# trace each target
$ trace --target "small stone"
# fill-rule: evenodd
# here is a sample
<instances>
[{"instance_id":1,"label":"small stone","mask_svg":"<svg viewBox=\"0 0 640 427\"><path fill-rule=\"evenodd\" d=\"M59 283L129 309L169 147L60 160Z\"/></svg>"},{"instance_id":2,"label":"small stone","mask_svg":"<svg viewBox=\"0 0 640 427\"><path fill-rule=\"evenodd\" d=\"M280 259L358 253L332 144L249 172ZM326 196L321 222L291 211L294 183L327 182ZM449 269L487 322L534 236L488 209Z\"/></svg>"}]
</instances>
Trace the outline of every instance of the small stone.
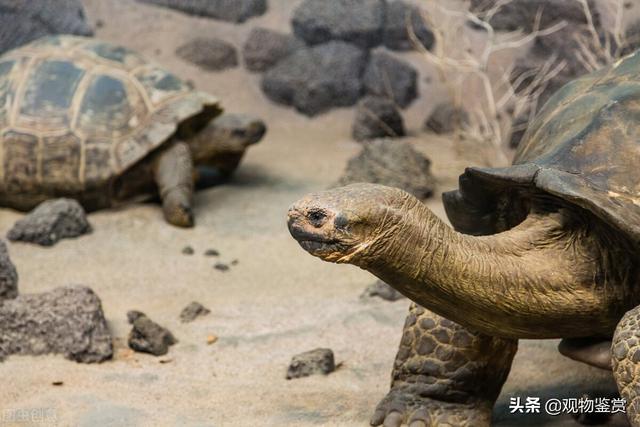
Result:
<instances>
[{"instance_id":1,"label":"small stone","mask_svg":"<svg viewBox=\"0 0 640 427\"><path fill-rule=\"evenodd\" d=\"M361 299L368 299L378 297L384 300L389 301L395 301L406 298L406 297L399 292L397 290L381 280L377 280L376 282L367 287L361 295Z\"/></svg>"},{"instance_id":2,"label":"small stone","mask_svg":"<svg viewBox=\"0 0 640 427\"><path fill-rule=\"evenodd\" d=\"M65 383L62 381L53 381L52 384L54 386L61 386Z\"/></svg>"},{"instance_id":3,"label":"small stone","mask_svg":"<svg viewBox=\"0 0 640 427\"><path fill-rule=\"evenodd\" d=\"M228 42L215 38L197 38L177 48L175 52L177 56L202 68L209 71L221 71L238 65L238 56L235 47Z\"/></svg>"},{"instance_id":4,"label":"small stone","mask_svg":"<svg viewBox=\"0 0 640 427\"><path fill-rule=\"evenodd\" d=\"M104 27L105 24L103 20L99 19L97 19L95 23L95 27L99 29Z\"/></svg>"},{"instance_id":5,"label":"small stone","mask_svg":"<svg viewBox=\"0 0 640 427\"><path fill-rule=\"evenodd\" d=\"M317 349L302 353L293 357L286 374L286 379L291 379L305 377L316 374L322 374L327 375L335 370L335 364L333 351L331 349L323 348L319 348Z\"/></svg>"},{"instance_id":6,"label":"small stone","mask_svg":"<svg viewBox=\"0 0 640 427\"><path fill-rule=\"evenodd\" d=\"M20 295L14 299L4 300L0 305L0 359L12 354L29 355L62 354L68 359L84 363L95 363L110 359L113 354L112 337L107 325L99 298L90 288L79 286L57 288L46 293Z\"/></svg>"},{"instance_id":7,"label":"small stone","mask_svg":"<svg viewBox=\"0 0 640 427\"><path fill-rule=\"evenodd\" d=\"M357 141L362 141L385 137L399 137L405 135L404 122L401 114L391 99L373 96L367 96L358 103L354 123L352 129L352 136Z\"/></svg>"},{"instance_id":8,"label":"small stone","mask_svg":"<svg viewBox=\"0 0 640 427\"><path fill-rule=\"evenodd\" d=\"M444 134L453 132L462 129L469 124L469 117L466 111L450 103L441 103L436 106L425 122L424 129L439 134Z\"/></svg>"},{"instance_id":9,"label":"small stone","mask_svg":"<svg viewBox=\"0 0 640 427\"><path fill-rule=\"evenodd\" d=\"M282 59L288 56L295 51L305 46L303 42L291 35L264 28L254 28L250 33L248 38L243 47L243 55L246 67L249 71L256 72L263 72L275 65Z\"/></svg>"},{"instance_id":10,"label":"small stone","mask_svg":"<svg viewBox=\"0 0 640 427\"><path fill-rule=\"evenodd\" d=\"M199 303L194 301L185 307L180 314L180 318L183 323L188 323L194 321L197 317L205 316L210 313L210 310L205 307Z\"/></svg>"},{"instance_id":11,"label":"small stone","mask_svg":"<svg viewBox=\"0 0 640 427\"><path fill-rule=\"evenodd\" d=\"M377 96L389 98L402 108L409 106L418 97L418 72L407 62L385 52L375 52L371 57L364 74L363 82L366 93Z\"/></svg>"},{"instance_id":12,"label":"small stone","mask_svg":"<svg viewBox=\"0 0 640 427\"><path fill-rule=\"evenodd\" d=\"M359 154L349 160L345 172L336 184L342 186L356 183L367 182L400 188L412 194L419 199L424 200L432 195L435 189L436 181L431 172L431 161L421 153L414 149L412 145L405 141L397 139L376 139L363 144L363 149Z\"/></svg>"},{"instance_id":13,"label":"small stone","mask_svg":"<svg viewBox=\"0 0 640 427\"><path fill-rule=\"evenodd\" d=\"M212 257L216 257L220 255L219 251L215 249L207 249L204 254L205 256Z\"/></svg>"},{"instance_id":14,"label":"small stone","mask_svg":"<svg viewBox=\"0 0 640 427\"><path fill-rule=\"evenodd\" d=\"M3 299L12 299L17 297L18 293L18 276L17 271L9 256L8 249L4 241L0 241L0 304Z\"/></svg>"},{"instance_id":15,"label":"small stone","mask_svg":"<svg viewBox=\"0 0 640 427\"><path fill-rule=\"evenodd\" d=\"M132 329L129 335L128 343L130 348L135 351L153 354L157 356L165 355L168 351L170 346L175 344L177 341L170 331L154 322L141 312L135 312L142 314L134 320Z\"/></svg>"},{"instance_id":16,"label":"small stone","mask_svg":"<svg viewBox=\"0 0 640 427\"><path fill-rule=\"evenodd\" d=\"M235 259L233 260L232 260L230 264L233 266L235 266L239 264L239 260Z\"/></svg>"},{"instance_id":17,"label":"small stone","mask_svg":"<svg viewBox=\"0 0 640 427\"><path fill-rule=\"evenodd\" d=\"M83 208L78 202L72 199L61 198L45 201L16 223L8 233L8 239L12 241L21 241L35 243L44 246L52 246L61 239L77 237L91 232L92 228L88 222Z\"/></svg>"},{"instance_id":18,"label":"small stone","mask_svg":"<svg viewBox=\"0 0 640 427\"><path fill-rule=\"evenodd\" d=\"M221 263L216 263L214 266L215 269L220 271L225 272L229 270L230 268L227 264Z\"/></svg>"},{"instance_id":19,"label":"small stone","mask_svg":"<svg viewBox=\"0 0 640 427\"><path fill-rule=\"evenodd\" d=\"M185 246L182 250L182 254L187 255L193 255L195 252L193 248L194 247L189 246Z\"/></svg>"},{"instance_id":20,"label":"small stone","mask_svg":"<svg viewBox=\"0 0 640 427\"><path fill-rule=\"evenodd\" d=\"M129 324L133 324L137 319L143 316L145 316L145 314L139 311L135 310L132 310L127 312L127 319Z\"/></svg>"},{"instance_id":21,"label":"small stone","mask_svg":"<svg viewBox=\"0 0 640 427\"><path fill-rule=\"evenodd\" d=\"M218 339L218 337L214 335L208 335L207 338L207 344L210 345L214 344Z\"/></svg>"}]
</instances>

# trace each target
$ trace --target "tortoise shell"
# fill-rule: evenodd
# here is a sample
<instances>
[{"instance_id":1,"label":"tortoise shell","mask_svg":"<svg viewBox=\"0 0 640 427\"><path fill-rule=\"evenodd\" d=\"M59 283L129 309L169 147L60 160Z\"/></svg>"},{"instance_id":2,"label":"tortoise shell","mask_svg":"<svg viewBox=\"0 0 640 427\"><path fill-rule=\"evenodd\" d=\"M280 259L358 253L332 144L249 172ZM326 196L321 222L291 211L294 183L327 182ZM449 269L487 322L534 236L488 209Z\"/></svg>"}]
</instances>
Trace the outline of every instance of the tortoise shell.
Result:
<instances>
[{"instance_id":1,"label":"tortoise shell","mask_svg":"<svg viewBox=\"0 0 640 427\"><path fill-rule=\"evenodd\" d=\"M633 242L640 242L640 50L607 67L570 82L560 89L545 105L529 127L517 152L512 166L505 168L468 168L460 178L460 189L443 196L447 213L454 227L469 234L490 234L502 231L516 225L527 211L519 205L533 194L549 195L588 210L623 233Z\"/></svg>"},{"instance_id":2,"label":"tortoise shell","mask_svg":"<svg viewBox=\"0 0 640 427\"><path fill-rule=\"evenodd\" d=\"M180 124L192 118L202 125L219 113L218 101L212 96L192 90L185 82L129 49L89 38L69 36L55 36L41 39L0 56L0 203L18 194L61 195L97 191L122 174L165 142L177 131Z\"/></svg>"}]
</instances>

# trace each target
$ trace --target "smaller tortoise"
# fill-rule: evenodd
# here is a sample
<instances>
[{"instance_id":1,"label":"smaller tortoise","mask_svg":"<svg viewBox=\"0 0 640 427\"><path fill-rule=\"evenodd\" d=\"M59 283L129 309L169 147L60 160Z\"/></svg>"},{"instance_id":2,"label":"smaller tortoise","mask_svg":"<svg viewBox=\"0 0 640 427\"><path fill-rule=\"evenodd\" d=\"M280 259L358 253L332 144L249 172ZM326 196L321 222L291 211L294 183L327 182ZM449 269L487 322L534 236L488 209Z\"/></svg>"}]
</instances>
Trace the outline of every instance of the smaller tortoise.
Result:
<instances>
[{"instance_id":1,"label":"smaller tortoise","mask_svg":"<svg viewBox=\"0 0 640 427\"><path fill-rule=\"evenodd\" d=\"M326 261L353 264L368 270L420 305L411 307L394 367L392 389L375 411L372 424L424 426L449 425L475 427L490 426L492 408L509 371L519 339L563 338L558 349L563 355L613 372L621 396L626 400L628 417L633 427L640 427L640 123L640 50L610 66L568 83L547 102L527 131L512 166L505 168L468 168L460 178L460 189L444 194L443 200L453 230L413 196L398 189L370 184L357 184L310 195L296 203L289 211L289 230L306 251Z\"/></svg>"},{"instance_id":2,"label":"smaller tortoise","mask_svg":"<svg viewBox=\"0 0 640 427\"><path fill-rule=\"evenodd\" d=\"M76 199L89 211L116 206L131 199L160 195L166 220L172 224L185 227L193 225L192 196L196 177L206 175L207 181L224 179L234 171L248 146L259 141L266 131L264 122L247 116L223 114L217 99L207 94L193 90L177 77L126 48L89 38L69 36L54 36L41 39L0 56L0 205L28 211L49 198L68 197Z\"/></svg>"}]
</instances>

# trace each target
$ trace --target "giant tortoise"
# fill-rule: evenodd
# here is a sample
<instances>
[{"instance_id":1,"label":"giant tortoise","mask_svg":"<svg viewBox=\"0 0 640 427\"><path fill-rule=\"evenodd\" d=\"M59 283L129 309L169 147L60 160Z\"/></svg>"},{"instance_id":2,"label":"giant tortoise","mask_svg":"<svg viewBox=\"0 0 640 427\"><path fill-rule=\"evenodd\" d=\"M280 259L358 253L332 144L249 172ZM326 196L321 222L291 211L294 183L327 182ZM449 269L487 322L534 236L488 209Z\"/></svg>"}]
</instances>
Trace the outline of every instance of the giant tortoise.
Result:
<instances>
[{"instance_id":1,"label":"giant tortoise","mask_svg":"<svg viewBox=\"0 0 640 427\"><path fill-rule=\"evenodd\" d=\"M88 210L110 207L141 196L157 195L161 198L166 221L178 226L193 226L192 197L196 165L210 177L225 178L237 167L247 147L260 140L265 132L265 125L259 120L244 115L222 114L217 98L194 90L179 78L127 48L89 38L69 36L54 36L41 39L0 56L0 205L27 211L46 199L58 197L74 197Z\"/></svg>"},{"instance_id":2,"label":"giant tortoise","mask_svg":"<svg viewBox=\"0 0 640 427\"><path fill-rule=\"evenodd\" d=\"M640 302L640 53L635 53L605 68L568 83L550 99L529 128L510 168L468 168L460 178L459 189L442 196L453 230L415 198L398 189L370 184L356 184L307 196L290 207L288 222L290 232L306 251L326 261L353 264L371 272L420 305L412 305L394 367L391 392L380 402L371 422L375 425L397 426L404 422L414 426L489 426L492 408L509 371L519 338L562 338L559 348L564 355L613 372L631 423L640 427Z\"/></svg>"}]
</instances>

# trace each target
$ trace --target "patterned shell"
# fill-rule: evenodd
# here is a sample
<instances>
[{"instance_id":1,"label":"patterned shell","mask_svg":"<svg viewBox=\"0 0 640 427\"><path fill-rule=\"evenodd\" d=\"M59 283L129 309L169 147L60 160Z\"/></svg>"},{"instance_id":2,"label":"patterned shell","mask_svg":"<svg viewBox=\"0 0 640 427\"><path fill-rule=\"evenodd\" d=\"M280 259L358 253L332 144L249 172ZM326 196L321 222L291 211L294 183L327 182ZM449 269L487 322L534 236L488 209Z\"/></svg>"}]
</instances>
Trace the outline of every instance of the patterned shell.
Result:
<instances>
[{"instance_id":1,"label":"patterned shell","mask_svg":"<svg viewBox=\"0 0 640 427\"><path fill-rule=\"evenodd\" d=\"M505 220L507 210L514 210L514 202L533 190L556 197L588 210L623 233L633 242L640 243L640 50L605 68L570 82L558 91L545 105L527 131L511 167L495 169L468 168L460 179L460 189L445 196L445 204L452 223L462 231L474 234L487 234L507 228L510 224L499 224Z\"/></svg>"},{"instance_id":2,"label":"patterned shell","mask_svg":"<svg viewBox=\"0 0 640 427\"><path fill-rule=\"evenodd\" d=\"M134 52L122 47L88 38L68 36L45 37L8 53L0 57L0 194L79 192L99 188L132 166L170 138L183 120L202 114L212 117L218 112L218 103L214 97L191 90L183 81Z\"/></svg>"}]
</instances>

